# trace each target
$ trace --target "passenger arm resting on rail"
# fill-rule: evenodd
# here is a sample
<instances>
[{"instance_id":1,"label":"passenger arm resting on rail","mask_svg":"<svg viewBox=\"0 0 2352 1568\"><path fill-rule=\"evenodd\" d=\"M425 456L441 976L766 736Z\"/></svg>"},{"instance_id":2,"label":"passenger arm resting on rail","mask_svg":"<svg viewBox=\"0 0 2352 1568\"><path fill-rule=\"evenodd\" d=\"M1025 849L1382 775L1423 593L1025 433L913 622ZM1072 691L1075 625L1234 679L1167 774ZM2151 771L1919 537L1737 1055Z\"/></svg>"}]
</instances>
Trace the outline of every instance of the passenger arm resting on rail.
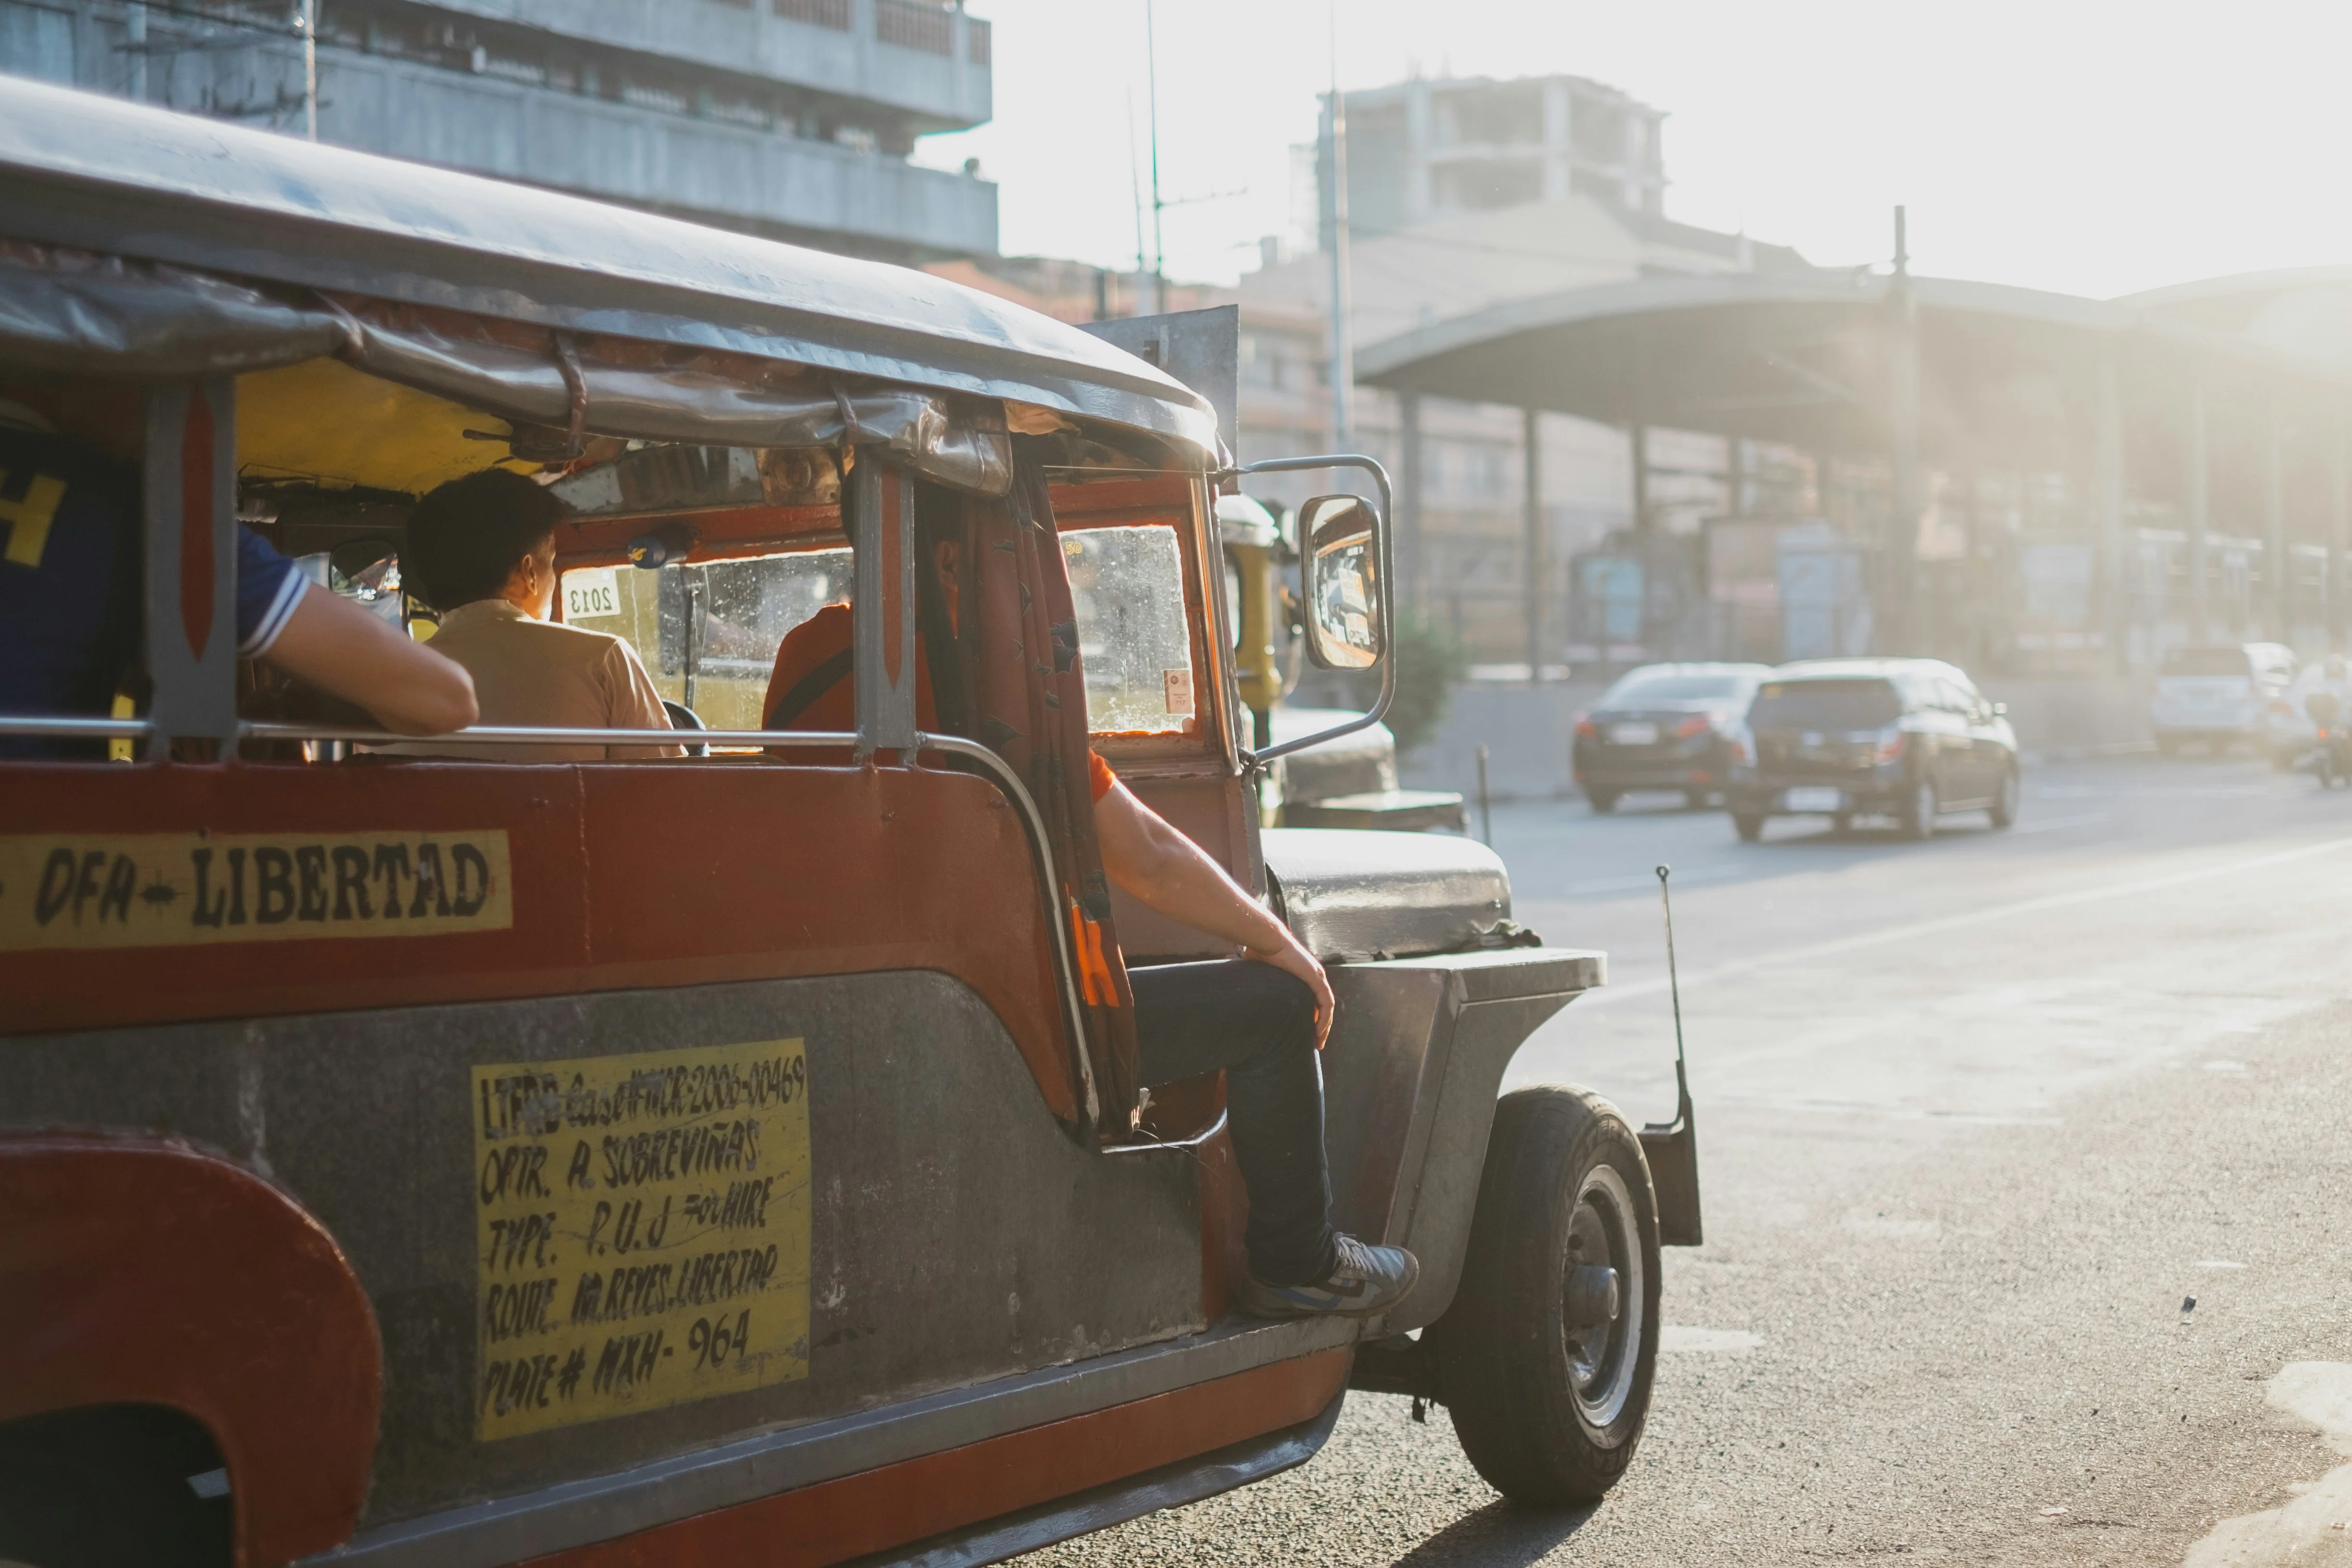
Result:
<instances>
[{"instance_id":1,"label":"passenger arm resting on rail","mask_svg":"<svg viewBox=\"0 0 2352 1568\"><path fill-rule=\"evenodd\" d=\"M1318 1049L1324 1045L1333 1020L1334 1000L1324 969L1285 924L1242 889L1199 847L1112 778L1095 801L1095 820L1101 859L1108 876L1122 889L1161 915L1236 944L1244 956L1291 973L1308 986L1316 1000ZM1097 762L1097 783L1109 774Z\"/></svg>"},{"instance_id":2,"label":"passenger arm resting on rail","mask_svg":"<svg viewBox=\"0 0 2352 1568\"><path fill-rule=\"evenodd\" d=\"M456 662L434 652L360 605L307 583L289 616L258 657L328 693L362 706L391 731L412 735L446 734L474 723L478 712L471 676Z\"/></svg>"}]
</instances>

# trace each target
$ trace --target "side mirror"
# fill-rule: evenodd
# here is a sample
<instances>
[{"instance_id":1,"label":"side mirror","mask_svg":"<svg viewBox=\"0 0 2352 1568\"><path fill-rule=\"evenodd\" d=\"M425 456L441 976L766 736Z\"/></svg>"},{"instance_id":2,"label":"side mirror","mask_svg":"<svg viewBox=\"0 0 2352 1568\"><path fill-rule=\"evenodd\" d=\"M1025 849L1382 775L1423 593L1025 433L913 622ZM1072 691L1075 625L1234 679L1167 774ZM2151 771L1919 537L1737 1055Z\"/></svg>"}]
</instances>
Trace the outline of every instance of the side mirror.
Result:
<instances>
[{"instance_id":1,"label":"side mirror","mask_svg":"<svg viewBox=\"0 0 2352 1568\"><path fill-rule=\"evenodd\" d=\"M1306 604L1306 634L1307 652L1318 668L1357 671L1373 667L1386 654L1378 521L1373 507L1358 496L1332 495L1309 500L1297 514Z\"/></svg>"}]
</instances>

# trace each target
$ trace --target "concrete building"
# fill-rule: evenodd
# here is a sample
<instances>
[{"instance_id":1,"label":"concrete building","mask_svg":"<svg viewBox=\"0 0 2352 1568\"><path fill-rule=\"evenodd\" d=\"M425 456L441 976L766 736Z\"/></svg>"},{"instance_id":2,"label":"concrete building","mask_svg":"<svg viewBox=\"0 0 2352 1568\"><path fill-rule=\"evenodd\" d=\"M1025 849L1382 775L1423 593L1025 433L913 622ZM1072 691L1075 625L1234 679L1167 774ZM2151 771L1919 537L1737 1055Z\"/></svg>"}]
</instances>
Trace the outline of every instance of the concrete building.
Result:
<instances>
[{"instance_id":1,"label":"concrete building","mask_svg":"<svg viewBox=\"0 0 2352 1568\"><path fill-rule=\"evenodd\" d=\"M1645 277L1811 270L1794 250L1676 222L1663 215L1662 112L1585 78L1556 76L1516 81L1422 79L1347 95L1351 337L1357 350L1511 301ZM1407 408L1384 390L1357 389L1351 444L1417 482L1418 509L1399 516L1400 570L1406 605L1451 629L1477 662L1499 677L1568 657L1563 615L1529 636L1528 604L1565 605L1573 558L1642 517L1668 531L1690 531L1702 517L1759 505L1796 505L1803 471L1777 452L1660 427L1637 439L1631 429L1544 413L1530 424L1519 410L1433 397ZM1242 306L1240 455L1245 460L1329 450L1335 438L1328 380L1328 250L1286 256L1270 244L1264 266L1202 301ZM1333 479L1294 474L1253 482L1264 498L1293 505ZM1327 99L1316 189L1329 242L1330 123ZM1538 495L1529 498L1526 456L1532 434ZM1543 543L1531 567L1526 546L1532 530Z\"/></svg>"},{"instance_id":2,"label":"concrete building","mask_svg":"<svg viewBox=\"0 0 2352 1568\"><path fill-rule=\"evenodd\" d=\"M1652 218L1662 215L1665 184L1660 132L1665 114L1612 87L1579 77L1559 75L1516 79L1419 79L1344 96L1350 235L1386 234L1454 216L1581 195ZM1321 188L1318 247L1328 249L1333 133L1330 100L1326 97L1317 146L1317 166Z\"/></svg>"},{"instance_id":3,"label":"concrete building","mask_svg":"<svg viewBox=\"0 0 2352 1568\"><path fill-rule=\"evenodd\" d=\"M994 251L997 190L976 174L918 167L908 160L918 135L975 126L991 117L991 26L949 0L334 0L317 6L315 128L320 140L661 211L685 218L850 253L908 261ZM311 114L299 0L0 0L0 69L305 135Z\"/></svg>"}]
</instances>

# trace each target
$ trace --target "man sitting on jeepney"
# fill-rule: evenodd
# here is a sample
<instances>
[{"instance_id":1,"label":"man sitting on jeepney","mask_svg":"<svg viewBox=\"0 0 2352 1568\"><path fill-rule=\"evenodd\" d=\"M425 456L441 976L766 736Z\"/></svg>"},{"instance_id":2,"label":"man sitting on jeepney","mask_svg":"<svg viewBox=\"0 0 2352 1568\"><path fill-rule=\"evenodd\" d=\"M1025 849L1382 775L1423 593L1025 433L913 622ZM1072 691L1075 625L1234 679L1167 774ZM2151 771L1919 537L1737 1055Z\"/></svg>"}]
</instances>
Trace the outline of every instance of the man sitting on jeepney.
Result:
<instances>
[{"instance_id":1,"label":"man sitting on jeepney","mask_svg":"<svg viewBox=\"0 0 2352 1568\"><path fill-rule=\"evenodd\" d=\"M1191 840L1139 801L1091 751L1088 756L1097 847L1106 873L1123 891L1163 916L1231 943L1238 958L1130 968L1142 1087L1151 1088L1221 1070L1227 1075L1228 1131L1251 1206L1244 1237L1250 1264L1237 1298L1242 1310L1258 1317L1370 1316L1390 1310L1410 1292L1418 1278L1418 1260L1404 1248L1366 1244L1332 1227L1318 1057L1332 1022L1334 1001L1323 966L1289 930ZM793 630L781 647L761 710L770 730L854 730L853 615L846 605L828 606ZM928 548L949 626L955 624L960 546L934 536ZM927 638L917 637L919 725L934 724Z\"/></svg>"},{"instance_id":2,"label":"man sitting on jeepney","mask_svg":"<svg viewBox=\"0 0 2352 1568\"><path fill-rule=\"evenodd\" d=\"M566 511L560 499L520 474L494 468L441 485L421 499L409 521L402 564L408 582L442 616L431 646L471 673L485 725L670 731L672 725L650 678L630 644L619 637L551 621L556 588L555 532ZM439 741L387 746L392 752L522 762L552 762L683 756L680 745L527 744Z\"/></svg>"},{"instance_id":3,"label":"man sitting on jeepney","mask_svg":"<svg viewBox=\"0 0 2352 1568\"><path fill-rule=\"evenodd\" d=\"M140 476L135 464L110 455L133 439L113 430L106 449L60 434L46 413L15 400L0 402L0 714L104 717L132 678L140 634ZM361 705L388 729L417 735L461 728L476 721L475 695L466 671L351 602L304 580L299 569L251 530L239 527L234 628L239 658L260 659L326 692ZM103 756L103 743L0 736L0 757Z\"/></svg>"}]
</instances>

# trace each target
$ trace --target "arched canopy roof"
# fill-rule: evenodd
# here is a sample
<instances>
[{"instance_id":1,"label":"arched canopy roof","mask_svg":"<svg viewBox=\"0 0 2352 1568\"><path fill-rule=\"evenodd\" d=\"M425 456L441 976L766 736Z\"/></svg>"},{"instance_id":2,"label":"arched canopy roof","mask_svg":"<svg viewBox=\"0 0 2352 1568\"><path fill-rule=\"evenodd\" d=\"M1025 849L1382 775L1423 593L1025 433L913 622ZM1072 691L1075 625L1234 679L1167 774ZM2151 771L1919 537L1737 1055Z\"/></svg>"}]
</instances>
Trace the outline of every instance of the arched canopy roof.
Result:
<instances>
[{"instance_id":1,"label":"arched canopy roof","mask_svg":"<svg viewBox=\"0 0 2352 1568\"><path fill-rule=\"evenodd\" d=\"M1027 402L1171 437L1212 458L1217 450L1213 415L1202 398L1142 360L1051 318L916 270L824 253L538 189L312 142L19 79L0 78L0 236L293 285L451 309L548 327L746 353L887 382Z\"/></svg>"},{"instance_id":2,"label":"arched canopy roof","mask_svg":"<svg viewBox=\"0 0 2352 1568\"><path fill-rule=\"evenodd\" d=\"M1357 357L1359 381L1403 392L1548 410L1619 425L1650 424L1790 444L1822 453L1885 452L1896 311L1885 274L1828 270L1645 279L1512 301L1362 348ZM2288 404L2336 403L2352 386L2352 373L2120 303L1976 282L1915 277L1921 388L1920 447L1927 460L2070 468L2089 448L2101 366L2115 364L2126 402L2180 401L2193 380L2222 398L2255 394Z\"/></svg>"}]
</instances>

